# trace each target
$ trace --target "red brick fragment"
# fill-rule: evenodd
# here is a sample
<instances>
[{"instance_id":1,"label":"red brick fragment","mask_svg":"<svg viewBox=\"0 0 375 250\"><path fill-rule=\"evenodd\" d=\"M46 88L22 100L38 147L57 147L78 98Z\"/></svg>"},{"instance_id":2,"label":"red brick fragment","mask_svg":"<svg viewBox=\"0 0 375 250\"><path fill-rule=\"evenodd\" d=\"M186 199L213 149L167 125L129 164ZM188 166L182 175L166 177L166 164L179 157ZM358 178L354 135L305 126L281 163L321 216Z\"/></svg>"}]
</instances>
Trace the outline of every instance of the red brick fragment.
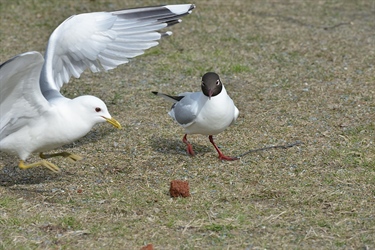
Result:
<instances>
[{"instance_id":1,"label":"red brick fragment","mask_svg":"<svg viewBox=\"0 0 375 250\"><path fill-rule=\"evenodd\" d=\"M170 184L170 195L173 197L180 197L178 196L184 197L188 197L190 196L189 185L188 181L176 180L172 180Z\"/></svg>"},{"instance_id":2,"label":"red brick fragment","mask_svg":"<svg viewBox=\"0 0 375 250\"><path fill-rule=\"evenodd\" d=\"M154 248L152 244L148 244L148 245L142 247L141 250L154 250Z\"/></svg>"}]
</instances>

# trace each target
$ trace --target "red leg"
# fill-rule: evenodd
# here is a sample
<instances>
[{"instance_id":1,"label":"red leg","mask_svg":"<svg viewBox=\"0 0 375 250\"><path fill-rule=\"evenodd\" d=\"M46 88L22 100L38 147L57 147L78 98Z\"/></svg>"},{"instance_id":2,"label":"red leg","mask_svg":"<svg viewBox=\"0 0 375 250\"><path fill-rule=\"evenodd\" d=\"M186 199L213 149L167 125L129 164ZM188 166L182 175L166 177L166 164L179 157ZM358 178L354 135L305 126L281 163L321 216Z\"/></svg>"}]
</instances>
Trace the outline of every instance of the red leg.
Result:
<instances>
[{"instance_id":1,"label":"red leg","mask_svg":"<svg viewBox=\"0 0 375 250\"><path fill-rule=\"evenodd\" d=\"M219 155L219 159L222 160L224 160L231 161L239 159L236 157L229 157L224 155L220 150L215 143L213 139L213 137L211 134L209 137L210 142L212 143Z\"/></svg>"},{"instance_id":2,"label":"red leg","mask_svg":"<svg viewBox=\"0 0 375 250\"><path fill-rule=\"evenodd\" d=\"M183 141L187 146L187 153L192 156L196 155L195 154L193 150L192 145L188 142L187 138L187 134L185 134L184 138L183 136Z\"/></svg>"}]
</instances>

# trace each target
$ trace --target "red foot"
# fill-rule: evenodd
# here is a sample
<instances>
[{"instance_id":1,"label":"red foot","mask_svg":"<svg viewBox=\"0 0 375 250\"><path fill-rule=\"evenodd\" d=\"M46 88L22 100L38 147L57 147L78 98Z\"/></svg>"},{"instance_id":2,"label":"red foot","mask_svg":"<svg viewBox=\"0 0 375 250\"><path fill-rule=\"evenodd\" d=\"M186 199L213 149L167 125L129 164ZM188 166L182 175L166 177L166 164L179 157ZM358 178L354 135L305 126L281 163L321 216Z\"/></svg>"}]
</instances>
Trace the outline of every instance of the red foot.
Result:
<instances>
[{"instance_id":1,"label":"red foot","mask_svg":"<svg viewBox=\"0 0 375 250\"><path fill-rule=\"evenodd\" d=\"M237 160L240 158L234 157L229 157L222 154L223 155L219 155L219 159L221 160L232 161Z\"/></svg>"},{"instance_id":2,"label":"red foot","mask_svg":"<svg viewBox=\"0 0 375 250\"><path fill-rule=\"evenodd\" d=\"M183 141L187 146L187 153L192 156L196 155L195 154L193 150L192 145L188 142L187 138L187 134L185 134L184 138L183 136Z\"/></svg>"},{"instance_id":3,"label":"red foot","mask_svg":"<svg viewBox=\"0 0 375 250\"><path fill-rule=\"evenodd\" d=\"M237 160L240 158L234 157L229 157L224 155L217 146L213 140L213 136L211 134L209 137L210 142L212 143L219 155L219 159L221 160L232 161Z\"/></svg>"}]
</instances>

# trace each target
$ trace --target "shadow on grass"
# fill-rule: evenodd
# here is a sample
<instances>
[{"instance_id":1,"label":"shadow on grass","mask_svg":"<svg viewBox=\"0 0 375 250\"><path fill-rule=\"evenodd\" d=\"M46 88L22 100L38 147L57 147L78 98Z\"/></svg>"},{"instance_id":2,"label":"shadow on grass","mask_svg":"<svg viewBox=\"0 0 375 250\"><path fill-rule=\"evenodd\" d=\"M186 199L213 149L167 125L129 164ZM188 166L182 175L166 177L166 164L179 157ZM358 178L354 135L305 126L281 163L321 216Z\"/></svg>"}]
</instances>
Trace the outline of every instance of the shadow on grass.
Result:
<instances>
[{"instance_id":1,"label":"shadow on grass","mask_svg":"<svg viewBox=\"0 0 375 250\"><path fill-rule=\"evenodd\" d=\"M13 165L8 165L0 168L0 186L11 186L19 184L39 184L57 178L58 175L53 173L49 170L42 167L37 167L26 170L23 170L18 167L16 163Z\"/></svg>"},{"instance_id":2,"label":"shadow on grass","mask_svg":"<svg viewBox=\"0 0 375 250\"><path fill-rule=\"evenodd\" d=\"M112 129L102 129L98 128L93 130L92 130L86 135L73 143L68 144L61 147L59 148L62 149L66 149L79 147L84 145L92 143L96 143L100 141L104 138L115 132L116 132L116 130L111 128Z\"/></svg>"},{"instance_id":3,"label":"shadow on grass","mask_svg":"<svg viewBox=\"0 0 375 250\"><path fill-rule=\"evenodd\" d=\"M25 170L20 169L18 166L19 160L17 156L10 155L2 152L0 152L0 158L2 161L0 165L0 186L11 186L19 184L39 184L56 178L61 174L54 174L49 170L43 167L37 167ZM71 148L76 148L91 143L95 143L99 141L108 136L115 130L107 129L99 127L91 131L85 136L79 140L73 143L62 146L58 150L64 151Z\"/></svg>"},{"instance_id":4,"label":"shadow on grass","mask_svg":"<svg viewBox=\"0 0 375 250\"><path fill-rule=\"evenodd\" d=\"M158 137L152 137L151 141L150 139L150 144L154 150L155 151L160 152L166 154L176 154L189 156L186 151L186 146L182 141L182 140L173 139L169 139ZM190 141L193 147L193 149L196 155L205 154L203 153L213 152L211 147L200 145Z\"/></svg>"}]
</instances>

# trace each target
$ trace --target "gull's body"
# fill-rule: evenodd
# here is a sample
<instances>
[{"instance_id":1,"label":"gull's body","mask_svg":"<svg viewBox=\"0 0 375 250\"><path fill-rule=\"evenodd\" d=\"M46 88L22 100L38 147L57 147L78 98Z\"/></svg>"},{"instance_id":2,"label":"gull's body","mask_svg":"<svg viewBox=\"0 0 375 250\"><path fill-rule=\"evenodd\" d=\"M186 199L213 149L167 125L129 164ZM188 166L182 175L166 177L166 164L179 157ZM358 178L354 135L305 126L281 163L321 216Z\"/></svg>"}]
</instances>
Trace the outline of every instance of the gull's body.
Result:
<instances>
[{"instance_id":1,"label":"gull's body","mask_svg":"<svg viewBox=\"0 0 375 250\"><path fill-rule=\"evenodd\" d=\"M238 115L238 110L229 96L224 86L223 87L219 95L217 95L210 98L201 92L188 92L177 95L185 97L175 104L168 114L180 125L185 129L185 133L188 134L216 135L222 132L235 121Z\"/></svg>"},{"instance_id":2,"label":"gull's body","mask_svg":"<svg viewBox=\"0 0 375 250\"><path fill-rule=\"evenodd\" d=\"M195 155L191 145L187 140L187 134L197 134L208 135L211 143L212 143L219 154L219 158L223 160L234 160L235 158L224 156L213 141L213 135L216 135L222 132L229 126L235 122L239 114L239 112L233 101L229 96L224 86L216 73L208 72L202 78L202 92L190 92L182 93L177 96L171 96L156 92L153 93L161 96L168 100L175 102L168 114L181 126L185 129L185 134L183 141L187 146L187 150L190 155Z\"/></svg>"},{"instance_id":3,"label":"gull's body","mask_svg":"<svg viewBox=\"0 0 375 250\"><path fill-rule=\"evenodd\" d=\"M158 44L157 40L164 36L169 36L170 32L162 33L156 32L163 28L180 22L179 17L190 13L195 5L172 5L124 10L112 12L99 12L76 15L69 18L56 28L50 37L44 58L39 52L29 52L18 55L0 65L0 150L12 154L18 155L21 160L19 166L25 168L42 165L54 171L59 171L58 167L45 160L25 166L24 162L31 153L40 153L41 158L60 155L76 160L80 158L65 152L53 155L44 155L41 153L72 142L86 135L95 124L107 121L116 127L121 128L120 124L111 117L104 102L93 96L82 96L72 99L66 98L60 94L60 88L69 81L71 76L78 77L87 68L94 72L113 69L119 65L127 63L129 59L144 53L145 50Z\"/></svg>"}]
</instances>

